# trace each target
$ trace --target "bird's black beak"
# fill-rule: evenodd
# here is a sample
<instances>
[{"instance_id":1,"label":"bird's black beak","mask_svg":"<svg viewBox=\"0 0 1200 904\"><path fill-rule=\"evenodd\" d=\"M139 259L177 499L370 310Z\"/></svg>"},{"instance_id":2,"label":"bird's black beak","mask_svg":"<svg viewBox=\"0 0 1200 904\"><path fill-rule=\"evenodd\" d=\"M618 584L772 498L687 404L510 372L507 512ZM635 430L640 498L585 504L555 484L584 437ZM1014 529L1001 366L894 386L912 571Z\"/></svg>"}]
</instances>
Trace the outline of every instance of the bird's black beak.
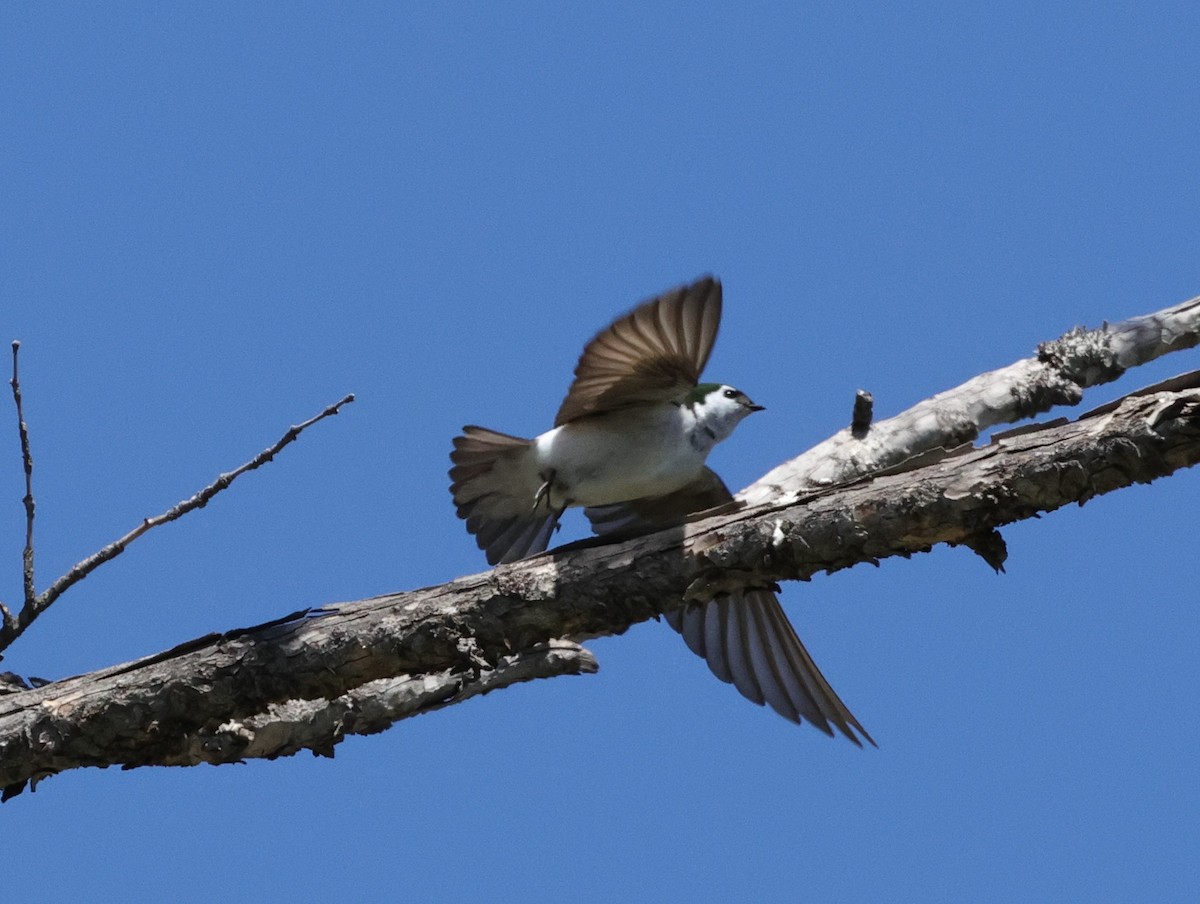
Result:
<instances>
[{"instance_id":1,"label":"bird's black beak","mask_svg":"<svg viewBox=\"0 0 1200 904\"><path fill-rule=\"evenodd\" d=\"M765 406L760 405L750 402L745 406L752 412L756 412L765 410Z\"/></svg>"}]
</instances>

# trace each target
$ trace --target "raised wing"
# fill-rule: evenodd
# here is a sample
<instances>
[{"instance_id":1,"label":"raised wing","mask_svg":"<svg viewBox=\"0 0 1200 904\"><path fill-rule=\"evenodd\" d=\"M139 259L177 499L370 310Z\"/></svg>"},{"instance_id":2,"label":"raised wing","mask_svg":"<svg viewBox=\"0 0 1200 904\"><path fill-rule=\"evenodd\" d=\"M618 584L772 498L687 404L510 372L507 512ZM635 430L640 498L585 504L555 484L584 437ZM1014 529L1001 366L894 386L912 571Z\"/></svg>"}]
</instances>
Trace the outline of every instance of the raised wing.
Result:
<instances>
[{"instance_id":1,"label":"raised wing","mask_svg":"<svg viewBox=\"0 0 1200 904\"><path fill-rule=\"evenodd\" d=\"M742 695L759 705L767 704L783 717L798 723L807 721L831 736L835 727L859 747L862 739L875 743L830 686L803 645L771 590L755 590L721 595L706 603L665 615L667 622L682 635L690 650L705 659L714 675L723 681L734 684ZM602 536L629 536L664 529L681 522L692 513L734 504L733 496L714 472L707 468L695 482L668 496L585 510L595 531Z\"/></svg>"},{"instance_id":2,"label":"raised wing","mask_svg":"<svg viewBox=\"0 0 1200 904\"><path fill-rule=\"evenodd\" d=\"M599 333L587 344L575 369L575 378L555 418L555 427L587 415L644 403L680 399L697 383L712 350L720 322L722 300L721 283L710 276L646 302Z\"/></svg>"}]
</instances>

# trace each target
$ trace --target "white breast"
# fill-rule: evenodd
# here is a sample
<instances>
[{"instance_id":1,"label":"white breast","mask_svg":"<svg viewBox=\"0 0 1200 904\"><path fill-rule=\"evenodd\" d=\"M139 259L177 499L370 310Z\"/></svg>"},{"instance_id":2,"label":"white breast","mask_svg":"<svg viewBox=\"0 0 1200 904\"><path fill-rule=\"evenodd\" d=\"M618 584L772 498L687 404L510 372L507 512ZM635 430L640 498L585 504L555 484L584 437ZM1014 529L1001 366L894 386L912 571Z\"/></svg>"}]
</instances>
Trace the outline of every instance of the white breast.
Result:
<instances>
[{"instance_id":1,"label":"white breast","mask_svg":"<svg viewBox=\"0 0 1200 904\"><path fill-rule=\"evenodd\" d=\"M703 467L711 444L698 447L689 439L696 420L690 407L674 405L657 406L625 410L577 420L543 434L534 440L534 450L543 479L553 478L550 501L553 507L605 505L673 492L693 480Z\"/></svg>"}]
</instances>

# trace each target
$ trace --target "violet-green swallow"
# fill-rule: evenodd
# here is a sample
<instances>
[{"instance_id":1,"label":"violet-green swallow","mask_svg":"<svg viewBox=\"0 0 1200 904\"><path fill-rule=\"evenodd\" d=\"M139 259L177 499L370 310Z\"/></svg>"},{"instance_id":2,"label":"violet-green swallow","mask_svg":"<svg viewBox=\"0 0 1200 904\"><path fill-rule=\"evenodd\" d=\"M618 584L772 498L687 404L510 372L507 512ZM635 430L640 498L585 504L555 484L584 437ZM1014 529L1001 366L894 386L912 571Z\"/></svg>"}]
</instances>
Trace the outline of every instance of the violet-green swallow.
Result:
<instances>
[{"instance_id":1,"label":"violet-green swallow","mask_svg":"<svg viewBox=\"0 0 1200 904\"><path fill-rule=\"evenodd\" d=\"M717 336L722 304L721 283L709 276L641 304L594 337L585 348L552 429L530 440L468 425L454 441L450 487L458 512L491 564L508 563L544 551L564 509L581 506L598 535L647 533L680 524L687 515L732 502L732 494L705 462L714 445L728 438L745 417L764 408L730 385L698 382ZM820 673L770 590L754 589L724 595L665 617L720 680L734 684L745 697L795 722L807 721L832 736L832 725L861 747L859 736L874 743Z\"/></svg>"}]
</instances>

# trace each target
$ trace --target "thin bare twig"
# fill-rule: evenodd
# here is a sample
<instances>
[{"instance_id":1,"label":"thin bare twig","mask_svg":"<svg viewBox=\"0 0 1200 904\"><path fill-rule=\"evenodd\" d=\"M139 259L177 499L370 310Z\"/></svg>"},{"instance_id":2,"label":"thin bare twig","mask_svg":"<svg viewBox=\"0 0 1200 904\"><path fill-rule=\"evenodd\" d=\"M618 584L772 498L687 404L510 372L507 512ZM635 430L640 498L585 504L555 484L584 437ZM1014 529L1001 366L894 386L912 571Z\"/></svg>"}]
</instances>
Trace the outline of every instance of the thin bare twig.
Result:
<instances>
[{"instance_id":1,"label":"thin bare twig","mask_svg":"<svg viewBox=\"0 0 1200 904\"><path fill-rule=\"evenodd\" d=\"M354 401L354 394L349 394L310 419L292 427L274 444L235 470L220 475L213 483L159 515L147 519L123 536L77 564L56 580L42 593L33 595L15 618L6 617L4 626L0 631L0 650L7 648L30 624L68 589L102 565L120 554L134 541L153 528L177 519L190 512L205 505L240 476L270 461L284 448L297 439L304 430L327 417L338 414L342 407ZM32 496L27 494L30 540L26 550L26 582L32 582ZM31 468L30 460L26 451L27 487ZM28 449L24 424L22 420L23 448Z\"/></svg>"},{"instance_id":2,"label":"thin bare twig","mask_svg":"<svg viewBox=\"0 0 1200 904\"><path fill-rule=\"evenodd\" d=\"M23 555L24 605L27 607L33 603L36 597L34 574L34 557L33 538L35 511L35 503L32 490L32 471L33 465L27 424L24 418L18 371L18 358L20 343L17 339L12 344L12 356L13 368L10 383L17 413L18 423L26 490L23 500L26 513L26 538Z\"/></svg>"}]
</instances>

